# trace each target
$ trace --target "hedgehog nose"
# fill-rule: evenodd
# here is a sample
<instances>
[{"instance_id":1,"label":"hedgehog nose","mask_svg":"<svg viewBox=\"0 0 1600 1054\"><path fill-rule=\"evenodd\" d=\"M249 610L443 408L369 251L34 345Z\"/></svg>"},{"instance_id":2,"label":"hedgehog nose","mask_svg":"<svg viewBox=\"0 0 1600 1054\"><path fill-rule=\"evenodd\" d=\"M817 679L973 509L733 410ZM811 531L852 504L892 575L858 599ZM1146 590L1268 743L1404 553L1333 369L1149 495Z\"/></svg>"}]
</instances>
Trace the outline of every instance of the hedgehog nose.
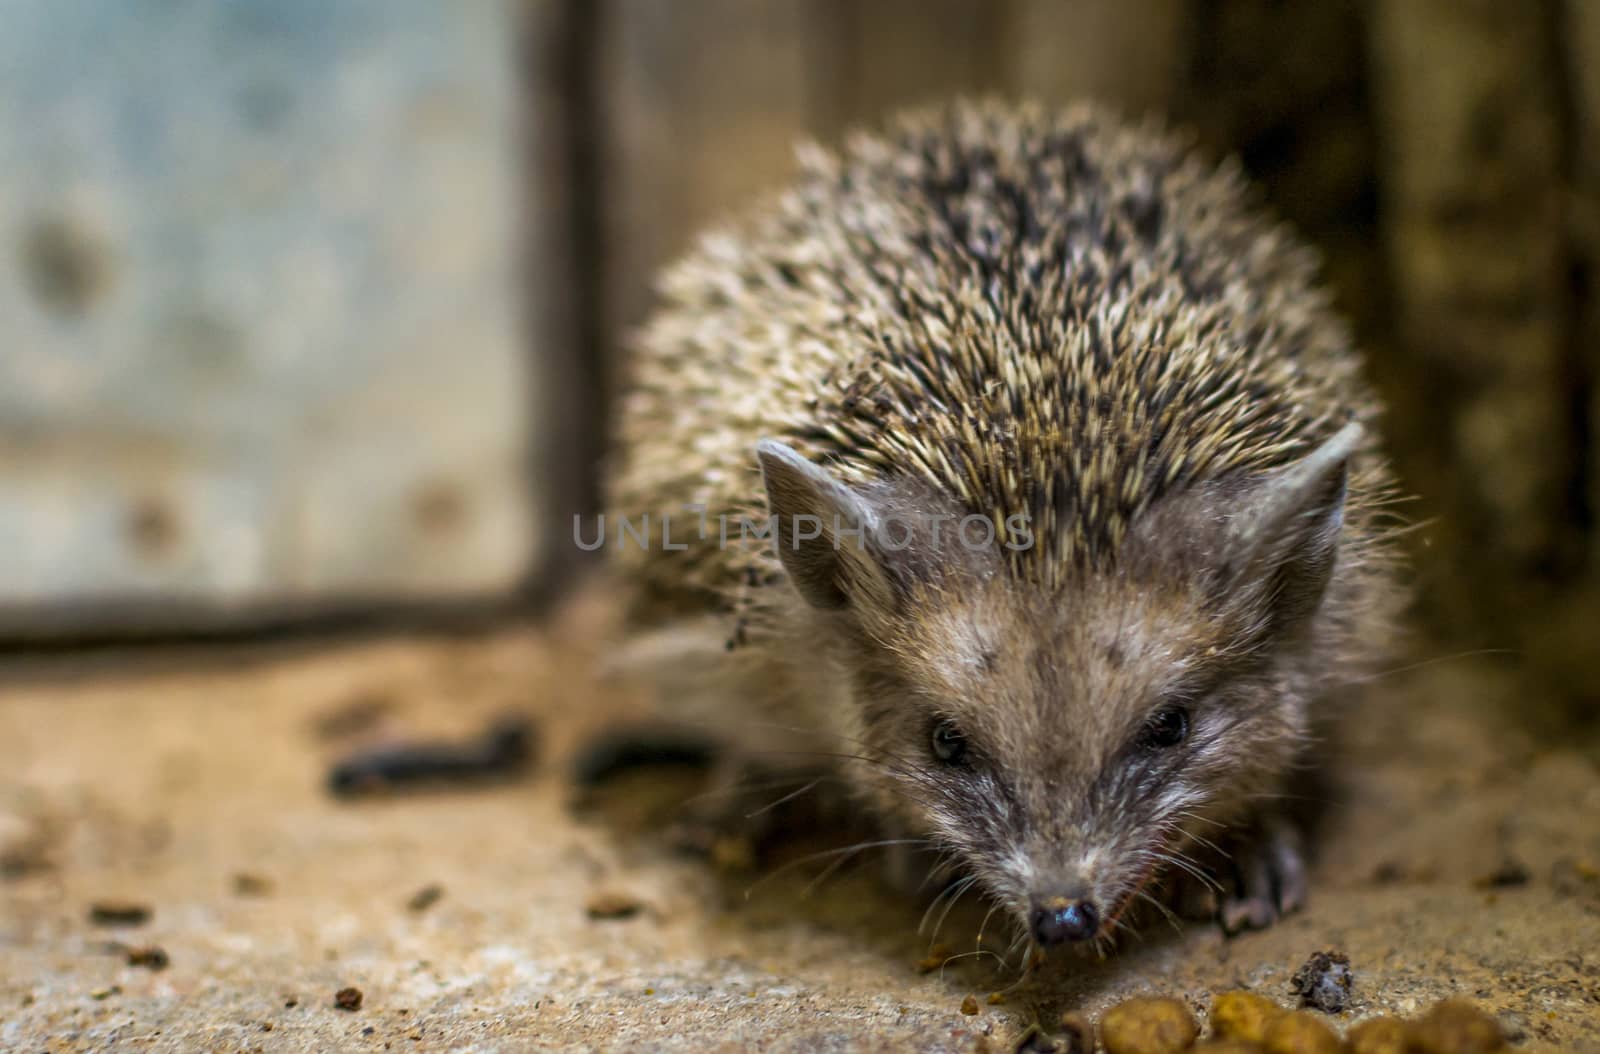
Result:
<instances>
[{"instance_id":1,"label":"hedgehog nose","mask_svg":"<svg viewBox=\"0 0 1600 1054\"><path fill-rule=\"evenodd\" d=\"M1045 946L1088 940L1099 931L1099 913L1091 901L1055 897L1035 909L1032 919L1033 934L1038 943Z\"/></svg>"}]
</instances>

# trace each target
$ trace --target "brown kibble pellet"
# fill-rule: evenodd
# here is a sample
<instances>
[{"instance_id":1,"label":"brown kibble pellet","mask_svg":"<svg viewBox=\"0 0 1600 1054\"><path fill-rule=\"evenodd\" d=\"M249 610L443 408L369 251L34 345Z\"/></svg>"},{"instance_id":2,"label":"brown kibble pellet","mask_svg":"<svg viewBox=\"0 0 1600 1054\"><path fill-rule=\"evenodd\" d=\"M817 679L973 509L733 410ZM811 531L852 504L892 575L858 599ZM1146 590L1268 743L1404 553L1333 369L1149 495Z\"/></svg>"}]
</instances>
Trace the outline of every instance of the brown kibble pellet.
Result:
<instances>
[{"instance_id":1,"label":"brown kibble pellet","mask_svg":"<svg viewBox=\"0 0 1600 1054\"><path fill-rule=\"evenodd\" d=\"M1351 1027L1347 1034L1347 1044L1353 1054L1407 1054L1409 1033L1407 1025L1397 1018L1379 1016L1365 1020Z\"/></svg>"},{"instance_id":2,"label":"brown kibble pellet","mask_svg":"<svg viewBox=\"0 0 1600 1054\"><path fill-rule=\"evenodd\" d=\"M1470 1003L1460 999L1449 999L1436 1004L1429 1012L1412 1024L1409 1030L1411 1049L1426 1054L1473 1054L1500 1050L1505 1046L1504 1035L1497 1021Z\"/></svg>"},{"instance_id":3,"label":"brown kibble pellet","mask_svg":"<svg viewBox=\"0 0 1600 1054\"><path fill-rule=\"evenodd\" d=\"M979 1005L975 997L971 995L967 995L962 1002L960 1009L962 1014L969 1016L977 1015L980 1011Z\"/></svg>"},{"instance_id":4,"label":"brown kibble pellet","mask_svg":"<svg viewBox=\"0 0 1600 1054\"><path fill-rule=\"evenodd\" d=\"M952 954L948 947L942 944L935 944L930 950L929 954L917 963L916 967L919 972L924 974L932 972L941 968L948 962Z\"/></svg>"},{"instance_id":5,"label":"brown kibble pellet","mask_svg":"<svg viewBox=\"0 0 1600 1054\"><path fill-rule=\"evenodd\" d=\"M1259 1044L1239 1039L1210 1039L1202 1042L1190 1049L1195 1052L1204 1052L1204 1054L1262 1054L1266 1049Z\"/></svg>"},{"instance_id":6,"label":"brown kibble pellet","mask_svg":"<svg viewBox=\"0 0 1600 1054\"><path fill-rule=\"evenodd\" d=\"M1211 1014L1211 1023L1215 1036L1220 1039L1235 1039L1256 1044L1263 1043L1268 1023L1288 1012L1272 1000L1255 992L1238 990L1224 993L1214 998Z\"/></svg>"},{"instance_id":7,"label":"brown kibble pellet","mask_svg":"<svg viewBox=\"0 0 1600 1054\"><path fill-rule=\"evenodd\" d=\"M1002 993L997 991L989 994L986 1001L991 1006L1003 1005L1006 1001L1006 997Z\"/></svg>"},{"instance_id":8,"label":"brown kibble pellet","mask_svg":"<svg viewBox=\"0 0 1600 1054\"><path fill-rule=\"evenodd\" d=\"M1268 1025L1261 1046L1271 1054L1341 1054L1343 1046L1340 1036L1318 1017L1306 1012L1290 1012L1273 1019Z\"/></svg>"},{"instance_id":9,"label":"brown kibble pellet","mask_svg":"<svg viewBox=\"0 0 1600 1054\"><path fill-rule=\"evenodd\" d=\"M1101 1040L1108 1054L1177 1054L1193 1044L1198 1034L1198 1027L1188 1007L1179 1000L1167 997L1147 997L1128 1000L1106 1011L1100 1022Z\"/></svg>"},{"instance_id":10,"label":"brown kibble pellet","mask_svg":"<svg viewBox=\"0 0 1600 1054\"><path fill-rule=\"evenodd\" d=\"M339 1009L352 1012L360 1009L364 1000L363 992L359 989L354 987L346 987L339 990L334 997L334 1006Z\"/></svg>"}]
</instances>

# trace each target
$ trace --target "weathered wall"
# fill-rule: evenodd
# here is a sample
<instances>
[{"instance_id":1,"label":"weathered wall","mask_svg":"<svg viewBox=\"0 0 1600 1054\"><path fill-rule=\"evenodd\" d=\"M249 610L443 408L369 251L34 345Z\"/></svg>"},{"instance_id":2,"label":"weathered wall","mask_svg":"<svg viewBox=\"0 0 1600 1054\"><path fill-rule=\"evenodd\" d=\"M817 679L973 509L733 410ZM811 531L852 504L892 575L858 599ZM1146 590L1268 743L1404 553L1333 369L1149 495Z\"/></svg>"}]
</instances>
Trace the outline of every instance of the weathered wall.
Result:
<instances>
[{"instance_id":1,"label":"weathered wall","mask_svg":"<svg viewBox=\"0 0 1600 1054\"><path fill-rule=\"evenodd\" d=\"M511 589L523 578L535 545L528 479L530 364L520 343L514 287L517 187L511 4L368 0L177 4L19 0L7 5L0 41L0 604L15 609L122 597L257 605L360 595L459 595Z\"/></svg>"}]
</instances>

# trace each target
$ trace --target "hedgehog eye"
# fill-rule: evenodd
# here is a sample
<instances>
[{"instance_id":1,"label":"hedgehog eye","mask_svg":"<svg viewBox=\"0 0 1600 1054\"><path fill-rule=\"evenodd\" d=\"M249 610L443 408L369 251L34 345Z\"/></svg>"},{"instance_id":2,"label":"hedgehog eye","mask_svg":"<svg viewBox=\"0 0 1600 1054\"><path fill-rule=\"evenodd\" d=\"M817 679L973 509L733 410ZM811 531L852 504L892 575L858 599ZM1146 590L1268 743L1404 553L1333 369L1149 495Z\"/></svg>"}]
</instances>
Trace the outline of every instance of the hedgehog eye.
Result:
<instances>
[{"instance_id":1,"label":"hedgehog eye","mask_svg":"<svg viewBox=\"0 0 1600 1054\"><path fill-rule=\"evenodd\" d=\"M967 746L967 739L952 720L941 720L934 724L931 735L932 752L937 759L947 765L955 765L960 763L966 754Z\"/></svg>"},{"instance_id":2,"label":"hedgehog eye","mask_svg":"<svg viewBox=\"0 0 1600 1054\"><path fill-rule=\"evenodd\" d=\"M1143 749L1156 750L1171 748L1182 744L1187 738L1190 728L1190 717L1188 709L1180 705L1170 705L1159 710L1148 720L1140 734L1138 742Z\"/></svg>"}]
</instances>

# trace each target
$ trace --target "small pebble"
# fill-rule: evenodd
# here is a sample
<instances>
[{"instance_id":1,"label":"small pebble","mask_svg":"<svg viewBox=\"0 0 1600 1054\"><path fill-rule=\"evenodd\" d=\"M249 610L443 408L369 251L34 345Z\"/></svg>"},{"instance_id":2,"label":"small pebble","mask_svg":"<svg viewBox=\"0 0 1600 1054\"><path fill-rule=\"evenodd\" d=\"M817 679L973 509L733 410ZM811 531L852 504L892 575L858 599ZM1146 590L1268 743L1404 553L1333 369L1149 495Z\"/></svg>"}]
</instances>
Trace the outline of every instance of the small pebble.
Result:
<instances>
[{"instance_id":1,"label":"small pebble","mask_svg":"<svg viewBox=\"0 0 1600 1054\"><path fill-rule=\"evenodd\" d=\"M1353 976L1347 955L1331 951L1320 951L1315 953L1296 971L1291 980L1291 990L1300 996L1300 1004L1330 1014L1340 1013L1347 1007L1353 984Z\"/></svg>"},{"instance_id":2,"label":"small pebble","mask_svg":"<svg viewBox=\"0 0 1600 1054\"><path fill-rule=\"evenodd\" d=\"M346 1011L355 1011L361 1008L364 998L363 992L359 989L354 987L345 987L336 992L334 999L334 1007Z\"/></svg>"},{"instance_id":3,"label":"small pebble","mask_svg":"<svg viewBox=\"0 0 1600 1054\"><path fill-rule=\"evenodd\" d=\"M121 989L119 985L112 985L110 986L97 988L90 991L90 997L96 1000L104 1000L112 996L120 993Z\"/></svg>"},{"instance_id":4,"label":"small pebble","mask_svg":"<svg viewBox=\"0 0 1600 1054\"><path fill-rule=\"evenodd\" d=\"M1108 1010L1101 1018L1100 1029L1102 1042L1108 1054L1176 1054L1192 1045L1198 1034L1198 1027L1188 1007L1180 1000L1166 997L1146 997L1128 1000Z\"/></svg>"},{"instance_id":5,"label":"small pebble","mask_svg":"<svg viewBox=\"0 0 1600 1054\"><path fill-rule=\"evenodd\" d=\"M1347 1033L1347 1044L1353 1054L1406 1054L1408 1043L1408 1030L1406 1024L1397 1018L1380 1016L1367 1019L1352 1026Z\"/></svg>"}]
</instances>

